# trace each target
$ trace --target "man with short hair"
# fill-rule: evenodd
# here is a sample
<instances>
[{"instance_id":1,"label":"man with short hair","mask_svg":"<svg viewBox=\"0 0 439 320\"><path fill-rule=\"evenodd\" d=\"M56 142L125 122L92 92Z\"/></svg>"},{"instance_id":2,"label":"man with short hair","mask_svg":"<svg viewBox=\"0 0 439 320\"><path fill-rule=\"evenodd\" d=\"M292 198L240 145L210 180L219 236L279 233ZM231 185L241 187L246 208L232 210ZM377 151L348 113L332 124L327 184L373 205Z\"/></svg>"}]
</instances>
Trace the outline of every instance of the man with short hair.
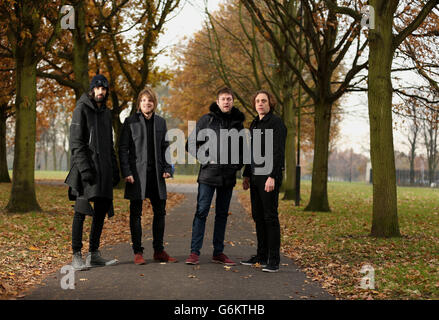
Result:
<instances>
[{"instance_id":1,"label":"man with short hair","mask_svg":"<svg viewBox=\"0 0 439 320\"><path fill-rule=\"evenodd\" d=\"M213 241L214 248L212 262L228 265L236 265L236 263L230 259L223 253L224 247L224 240L229 207L234 187L236 183L236 172L242 168L242 157L240 157L240 163L234 164L230 162L231 151L229 146L227 163L220 163L221 153L226 150L221 150L220 133L221 128L229 130L234 129L238 131L242 130L245 117L243 113L233 106L234 98L232 90L228 88L224 88L218 91L216 102L211 104L209 113L202 116L197 123L195 130L191 133L192 137L189 137L188 141L194 141L193 136L197 137L199 132L205 129L213 130L217 138L217 152L208 156L209 161L201 164L198 179L198 185L197 206L192 228L191 253L185 264L198 264L204 237L206 220L210 209L213 196L216 191L215 218ZM210 142L197 141L195 151L200 148L203 144ZM187 149L192 152L191 147L186 144ZM192 154L195 158L197 154Z\"/></svg>"},{"instance_id":2,"label":"man with short hair","mask_svg":"<svg viewBox=\"0 0 439 320\"><path fill-rule=\"evenodd\" d=\"M119 156L122 175L126 180L125 198L130 200L130 226L135 265L141 265L147 263L143 257L143 248L141 244L142 231L141 220L143 199L149 198L153 209L153 222L152 227L154 255L153 260L161 262L177 262L176 258L170 257L164 249L163 240L165 227L166 203L167 193L165 179L170 178L172 174L172 166L166 162L166 154L169 143L165 138L167 130L166 121L155 113L158 102L156 93L150 88L146 88L139 93L137 104L137 112L126 119L122 129L119 145Z\"/></svg>"},{"instance_id":3,"label":"man with short hair","mask_svg":"<svg viewBox=\"0 0 439 320\"><path fill-rule=\"evenodd\" d=\"M101 257L99 250L100 240L106 213L110 217L114 214L112 201L113 197L113 188L120 180L116 157L113 145L112 120L111 111L105 106L109 93L109 85L105 76L98 74L92 78L89 91L81 96L75 107L70 128L71 168L65 182L69 187L69 200L76 200L74 208L74 215L72 227L72 246L73 254L72 265L75 270L85 270L91 267L114 265L118 260L107 260ZM81 255L83 226L86 215L92 215L92 222L89 241L89 253L84 263ZM94 208L91 207L90 202L94 202Z\"/></svg>"}]
</instances>

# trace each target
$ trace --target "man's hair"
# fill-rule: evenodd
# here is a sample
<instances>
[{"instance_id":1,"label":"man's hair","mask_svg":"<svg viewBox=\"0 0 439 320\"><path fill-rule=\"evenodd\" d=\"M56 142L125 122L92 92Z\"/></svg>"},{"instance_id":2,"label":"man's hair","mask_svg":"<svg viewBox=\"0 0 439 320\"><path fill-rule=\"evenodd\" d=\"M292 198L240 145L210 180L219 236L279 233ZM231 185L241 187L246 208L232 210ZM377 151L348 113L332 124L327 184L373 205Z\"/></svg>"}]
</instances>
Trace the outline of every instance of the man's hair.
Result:
<instances>
[{"instance_id":1,"label":"man's hair","mask_svg":"<svg viewBox=\"0 0 439 320\"><path fill-rule=\"evenodd\" d=\"M258 90L253 96L252 101L252 105L254 109L255 105L255 101L256 97L260 94L264 94L267 95L269 103L270 109L270 110L274 110L274 109L276 105L276 101L273 95L268 92L269 91L263 90Z\"/></svg>"},{"instance_id":2,"label":"man's hair","mask_svg":"<svg viewBox=\"0 0 439 320\"><path fill-rule=\"evenodd\" d=\"M141 91L138 96L137 101L137 110L140 110L140 102L143 96L146 95L151 99L153 100L154 106L154 110L157 108L158 100L157 96L155 92L152 88L148 87L147 87Z\"/></svg>"},{"instance_id":3,"label":"man's hair","mask_svg":"<svg viewBox=\"0 0 439 320\"><path fill-rule=\"evenodd\" d=\"M229 87L225 87L221 89L217 92L217 100L218 100L220 95L224 94L228 94L232 96L232 99L234 99L234 95L232 89L229 88Z\"/></svg>"}]
</instances>

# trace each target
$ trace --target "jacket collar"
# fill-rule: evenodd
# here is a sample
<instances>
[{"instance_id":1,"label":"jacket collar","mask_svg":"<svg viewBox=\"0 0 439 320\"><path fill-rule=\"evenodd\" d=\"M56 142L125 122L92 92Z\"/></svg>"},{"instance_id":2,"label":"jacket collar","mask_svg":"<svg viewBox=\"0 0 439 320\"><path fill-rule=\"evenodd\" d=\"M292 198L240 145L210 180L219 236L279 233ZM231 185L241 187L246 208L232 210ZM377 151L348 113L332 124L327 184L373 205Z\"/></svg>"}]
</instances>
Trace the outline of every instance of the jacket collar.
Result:
<instances>
[{"instance_id":1,"label":"jacket collar","mask_svg":"<svg viewBox=\"0 0 439 320\"><path fill-rule=\"evenodd\" d=\"M270 119L273 115L273 111L271 108L270 111L261 119L259 119L259 115L256 116L254 120L256 122L266 122L270 120Z\"/></svg>"},{"instance_id":2,"label":"jacket collar","mask_svg":"<svg viewBox=\"0 0 439 320\"><path fill-rule=\"evenodd\" d=\"M231 110L230 114L227 114L223 113L216 102L214 102L210 105L209 109L210 113L215 116L223 118L229 118L232 120L242 122L245 120L245 116L240 110L233 106Z\"/></svg>"},{"instance_id":3,"label":"jacket collar","mask_svg":"<svg viewBox=\"0 0 439 320\"><path fill-rule=\"evenodd\" d=\"M136 111L136 114L139 120L142 119L146 119L143 115L141 111L139 110L140 111ZM154 111L153 114L151 118L149 119L154 119L155 121L156 115Z\"/></svg>"}]
</instances>

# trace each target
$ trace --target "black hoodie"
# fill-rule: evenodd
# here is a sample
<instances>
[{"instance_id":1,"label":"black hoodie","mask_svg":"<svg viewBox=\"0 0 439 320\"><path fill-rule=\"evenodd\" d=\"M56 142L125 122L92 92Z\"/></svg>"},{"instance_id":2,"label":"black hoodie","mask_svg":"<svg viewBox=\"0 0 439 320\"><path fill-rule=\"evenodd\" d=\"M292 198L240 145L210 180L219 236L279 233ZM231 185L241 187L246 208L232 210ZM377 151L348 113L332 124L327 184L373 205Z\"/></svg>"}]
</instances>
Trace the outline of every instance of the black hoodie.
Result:
<instances>
[{"instance_id":1,"label":"black hoodie","mask_svg":"<svg viewBox=\"0 0 439 320\"><path fill-rule=\"evenodd\" d=\"M191 134L189 141L195 137L203 129L210 129L215 132L217 139L217 160L215 164L213 161L201 165L198 177L198 183L202 183L219 187L228 187L236 185L236 172L242 168L243 164L243 160L242 153L244 141L240 137L240 145L239 164L231 164L231 155L232 157L230 138L228 145L228 160L227 164L219 164L221 151L220 142L220 129L235 129L239 132L244 128L243 123L245 119L245 115L233 106L229 114L222 112L218 105L215 102L210 105L210 112L202 116L196 124L196 129ZM197 151L208 139L205 141L196 141L196 147ZM188 144L186 144L186 148L188 151ZM197 155L191 154L195 157Z\"/></svg>"}]
</instances>

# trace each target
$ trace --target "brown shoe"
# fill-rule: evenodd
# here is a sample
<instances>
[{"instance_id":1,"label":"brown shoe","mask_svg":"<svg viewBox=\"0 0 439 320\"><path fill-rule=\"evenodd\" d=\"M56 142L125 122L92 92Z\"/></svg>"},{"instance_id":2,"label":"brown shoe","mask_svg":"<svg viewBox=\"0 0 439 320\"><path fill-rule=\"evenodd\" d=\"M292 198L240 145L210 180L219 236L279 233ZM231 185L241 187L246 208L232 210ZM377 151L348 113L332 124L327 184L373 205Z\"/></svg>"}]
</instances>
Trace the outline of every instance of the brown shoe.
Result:
<instances>
[{"instance_id":1,"label":"brown shoe","mask_svg":"<svg viewBox=\"0 0 439 320\"><path fill-rule=\"evenodd\" d=\"M143 257L142 253L136 253L134 259L134 263L137 265L142 265L146 264L146 262Z\"/></svg>"},{"instance_id":2,"label":"brown shoe","mask_svg":"<svg viewBox=\"0 0 439 320\"><path fill-rule=\"evenodd\" d=\"M166 251L162 250L164 251L158 252L154 252L154 256L153 257L155 261L163 262L167 262L172 263L178 262L178 260L174 258L169 256L166 252Z\"/></svg>"}]
</instances>

